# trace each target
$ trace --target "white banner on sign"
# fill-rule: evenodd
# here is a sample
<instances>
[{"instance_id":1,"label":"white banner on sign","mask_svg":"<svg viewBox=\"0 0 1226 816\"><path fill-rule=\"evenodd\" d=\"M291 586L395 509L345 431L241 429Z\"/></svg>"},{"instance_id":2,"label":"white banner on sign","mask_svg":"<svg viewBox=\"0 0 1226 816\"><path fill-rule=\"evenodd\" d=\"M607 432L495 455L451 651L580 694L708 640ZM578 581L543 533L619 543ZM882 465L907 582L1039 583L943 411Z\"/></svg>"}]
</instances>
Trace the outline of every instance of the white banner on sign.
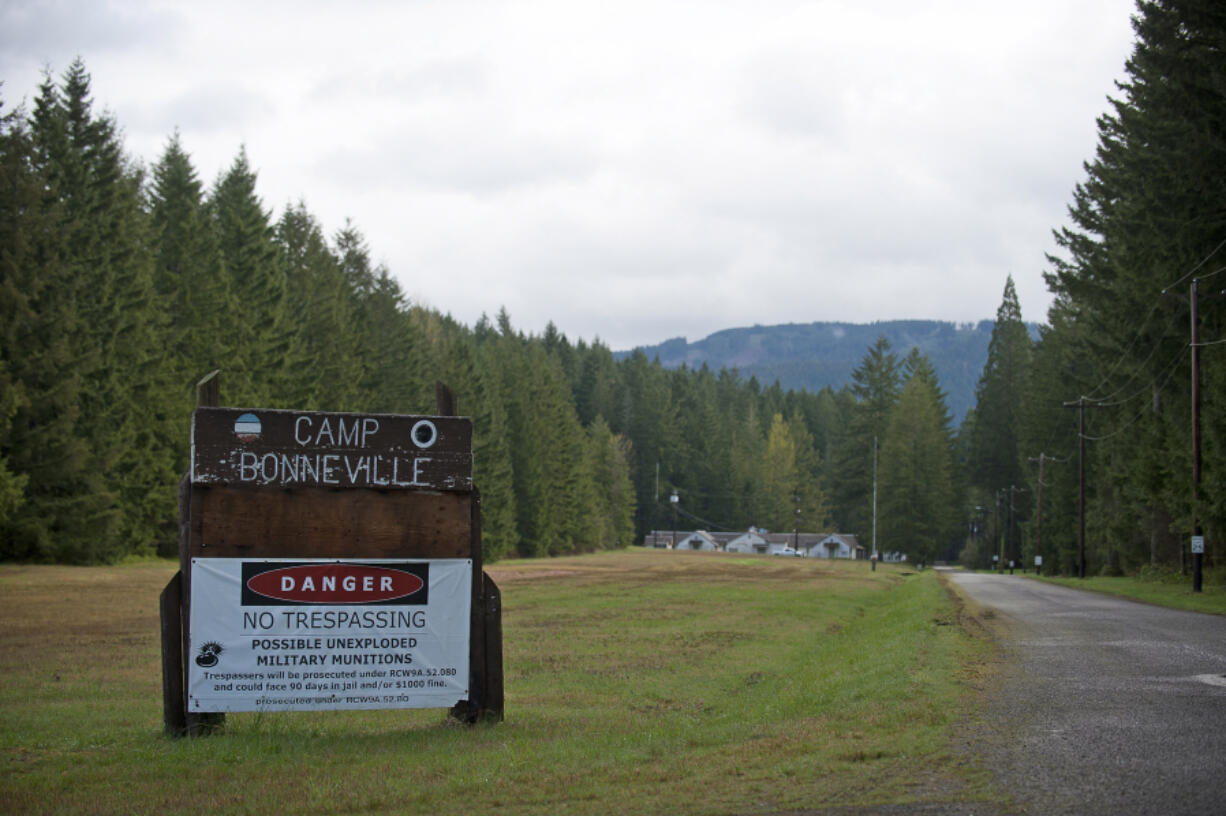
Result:
<instances>
[{"instance_id":1,"label":"white banner on sign","mask_svg":"<svg viewBox=\"0 0 1226 816\"><path fill-rule=\"evenodd\" d=\"M402 560L197 558L192 560L188 708L190 712L420 708L449 707L468 697L472 561L467 559Z\"/></svg>"}]
</instances>

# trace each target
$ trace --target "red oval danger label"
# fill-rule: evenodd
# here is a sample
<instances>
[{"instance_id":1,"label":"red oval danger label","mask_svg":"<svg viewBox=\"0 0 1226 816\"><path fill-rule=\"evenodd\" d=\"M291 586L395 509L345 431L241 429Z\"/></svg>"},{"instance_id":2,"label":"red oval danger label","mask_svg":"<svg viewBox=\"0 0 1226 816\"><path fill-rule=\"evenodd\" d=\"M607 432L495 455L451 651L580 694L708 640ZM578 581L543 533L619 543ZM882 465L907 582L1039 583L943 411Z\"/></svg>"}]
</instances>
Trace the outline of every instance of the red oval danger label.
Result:
<instances>
[{"instance_id":1,"label":"red oval danger label","mask_svg":"<svg viewBox=\"0 0 1226 816\"><path fill-rule=\"evenodd\" d=\"M425 584L420 577L409 572L389 568L357 564L330 563L297 565L262 572L247 580L247 586L251 591L268 598L290 602L328 604L366 604L403 598L418 592Z\"/></svg>"}]
</instances>

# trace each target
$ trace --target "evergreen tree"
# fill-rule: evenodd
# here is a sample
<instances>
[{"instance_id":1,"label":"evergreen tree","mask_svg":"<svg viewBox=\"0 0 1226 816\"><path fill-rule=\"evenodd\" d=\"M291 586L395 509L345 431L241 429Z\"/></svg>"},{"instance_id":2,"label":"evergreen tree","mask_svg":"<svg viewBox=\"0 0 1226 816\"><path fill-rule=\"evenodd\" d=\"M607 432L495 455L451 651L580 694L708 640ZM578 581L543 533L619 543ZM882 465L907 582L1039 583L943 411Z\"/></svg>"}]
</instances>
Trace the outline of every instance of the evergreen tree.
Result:
<instances>
[{"instance_id":1,"label":"evergreen tree","mask_svg":"<svg viewBox=\"0 0 1226 816\"><path fill-rule=\"evenodd\" d=\"M367 295L359 294L357 308L362 367L361 391L367 410L390 413L407 413L415 395L421 392L426 378L419 357L423 342L408 312L407 304L399 285L384 267L375 270L373 287ZM352 280L353 269L370 270L364 244L360 244L362 252L355 251L353 243L347 246L344 233L338 239L342 262L342 271Z\"/></svg>"},{"instance_id":2,"label":"evergreen tree","mask_svg":"<svg viewBox=\"0 0 1226 816\"><path fill-rule=\"evenodd\" d=\"M286 276L288 313L295 316L283 397L295 406L308 409L357 410L364 404L359 395L363 372L360 360L360 335L356 328L354 311L355 301L350 283L337 258L328 246L321 226L307 210L304 201L286 209L275 230L281 264Z\"/></svg>"},{"instance_id":3,"label":"evergreen tree","mask_svg":"<svg viewBox=\"0 0 1226 816\"><path fill-rule=\"evenodd\" d=\"M1031 351L1031 342L1027 328L1023 322L1014 284L1010 275L1007 280L989 345L987 360L976 391L974 435L971 441L969 468L973 484L986 493L1024 484L1025 477L1019 445L1019 435L1021 428L1021 407L1028 396L1027 380Z\"/></svg>"},{"instance_id":4,"label":"evergreen tree","mask_svg":"<svg viewBox=\"0 0 1226 816\"><path fill-rule=\"evenodd\" d=\"M594 476L588 468L587 441L576 415L560 364L551 363L542 344L532 343L527 347L530 376L528 388L533 408L532 447L539 459L541 484L536 492L536 529L539 540L538 546L551 555L585 551L591 547L587 540L596 525Z\"/></svg>"},{"instance_id":5,"label":"evergreen tree","mask_svg":"<svg viewBox=\"0 0 1226 816\"><path fill-rule=\"evenodd\" d=\"M230 364L230 332L228 321L235 308L222 268L220 251L204 208L203 188L176 132L168 142L160 160L154 165L148 197L154 268L154 284L159 300L167 307L167 377L172 400L171 415L178 420L176 437L170 446L176 451L177 471L185 469L191 410L196 406L193 384L210 371L225 368Z\"/></svg>"},{"instance_id":6,"label":"evergreen tree","mask_svg":"<svg viewBox=\"0 0 1226 816\"><path fill-rule=\"evenodd\" d=\"M954 497L953 477L948 439L942 426L943 412L936 388L921 374L914 374L907 380L881 445L879 478L880 550L886 552L902 551L909 559L929 563L948 543L950 510Z\"/></svg>"},{"instance_id":7,"label":"evergreen tree","mask_svg":"<svg viewBox=\"0 0 1226 816\"><path fill-rule=\"evenodd\" d=\"M515 491L508 409L509 395L504 381L495 367L493 343L476 346L475 409L472 413L474 428L474 484L480 489L482 497L484 558L492 561L518 552L520 541L516 521Z\"/></svg>"},{"instance_id":8,"label":"evergreen tree","mask_svg":"<svg viewBox=\"0 0 1226 816\"><path fill-rule=\"evenodd\" d=\"M7 369L7 363L0 358L0 531L4 530L25 500L24 492L28 481L28 475L15 472L11 469L9 457L4 451L12 441L12 420L22 402L21 396ZM0 548L1 556L4 548Z\"/></svg>"},{"instance_id":9,"label":"evergreen tree","mask_svg":"<svg viewBox=\"0 0 1226 816\"><path fill-rule=\"evenodd\" d=\"M65 282L76 302L76 320L68 339L81 379L78 420L74 424L103 480L108 511L96 518L95 534L86 542L60 537L51 545L61 550L52 557L65 560L106 560L177 537L174 504L176 489L173 442L176 436L167 371L165 311L154 290L146 218L142 208L142 176L127 165L113 119L93 115L89 76L79 59L70 66L57 88L48 77L37 98L32 130L38 167L60 204L63 251L73 278Z\"/></svg>"},{"instance_id":10,"label":"evergreen tree","mask_svg":"<svg viewBox=\"0 0 1226 816\"><path fill-rule=\"evenodd\" d=\"M854 402L847 426L843 428L834 446L835 452L831 486L836 526L842 531L864 536L871 531L872 523L871 507L874 451L879 448L900 393L900 376L898 360L886 338L880 337L868 351L859 366L853 371L850 392Z\"/></svg>"},{"instance_id":11,"label":"evergreen tree","mask_svg":"<svg viewBox=\"0 0 1226 816\"><path fill-rule=\"evenodd\" d=\"M0 558L51 559L57 554L56 540L65 540L73 550L86 547L94 522L108 514L108 500L97 473L91 469L87 446L74 430L79 410L79 379L69 336L75 332L76 311L72 288L73 276L64 257L63 214L35 164L35 149L20 111L0 117L0 387L0 529Z\"/></svg>"},{"instance_id":12,"label":"evergreen tree","mask_svg":"<svg viewBox=\"0 0 1226 816\"><path fill-rule=\"evenodd\" d=\"M616 364L608 347L596 340L589 346L579 346L579 386L576 396L576 407L580 420L585 426L589 426L598 417L605 418L606 422L616 414L615 393L617 378Z\"/></svg>"},{"instance_id":13,"label":"evergreen tree","mask_svg":"<svg viewBox=\"0 0 1226 816\"><path fill-rule=\"evenodd\" d=\"M799 413L794 413L789 421L789 431L793 441L796 453L797 482L795 490L799 515L797 522L803 531L816 532L829 530L832 522L832 512L823 486L824 466L813 436L809 431Z\"/></svg>"},{"instance_id":14,"label":"evergreen tree","mask_svg":"<svg viewBox=\"0 0 1226 816\"><path fill-rule=\"evenodd\" d=\"M674 440L676 426L676 408L673 403L665 372L659 364L650 364L642 353L636 351L619 364L619 385L614 416L606 417L612 430L627 437L632 443L632 477L636 490L636 534L642 536L658 522L661 507L655 491L657 465L660 469L660 485L678 484L684 477L673 458L677 447Z\"/></svg>"},{"instance_id":15,"label":"evergreen tree","mask_svg":"<svg viewBox=\"0 0 1226 816\"><path fill-rule=\"evenodd\" d=\"M589 469L593 476L596 524L592 544L599 549L614 549L630 545L634 538L634 487L630 478L630 443L622 436L613 434L602 417L597 417L588 429L590 458Z\"/></svg>"},{"instance_id":16,"label":"evergreen tree","mask_svg":"<svg viewBox=\"0 0 1226 816\"><path fill-rule=\"evenodd\" d=\"M796 519L798 478L796 462L796 449L788 423L777 412L772 418L763 456L760 461L758 524L768 529L781 532L792 530Z\"/></svg>"},{"instance_id":17,"label":"evergreen tree","mask_svg":"<svg viewBox=\"0 0 1226 816\"><path fill-rule=\"evenodd\" d=\"M280 379L286 375L284 365L288 357L291 337L286 309L286 282L269 217L256 192L256 173L251 169L245 150L240 151L229 169L218 177L206 205L222 257L227 288L233 295L234 309L223 328L232 340L231 364L226 368L228 401L238 405L289 405L283 396L278 400Z\"/></svg>"}]
</instances>

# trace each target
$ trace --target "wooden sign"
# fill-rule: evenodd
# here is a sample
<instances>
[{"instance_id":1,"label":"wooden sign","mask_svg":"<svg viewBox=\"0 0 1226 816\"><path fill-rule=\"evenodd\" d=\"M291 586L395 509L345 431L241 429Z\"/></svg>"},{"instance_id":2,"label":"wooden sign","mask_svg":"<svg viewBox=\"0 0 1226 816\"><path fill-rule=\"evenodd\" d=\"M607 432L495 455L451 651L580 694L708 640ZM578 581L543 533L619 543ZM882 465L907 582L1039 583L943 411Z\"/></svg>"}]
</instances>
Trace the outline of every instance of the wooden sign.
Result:
<instances>
[{"instance_id":1,"label":"wooden sign","mask_svg":"<svg viewBox=\"0 0 1226 816\"><path fill-rule=\"evenodd\" d=\"M193 415L191 480L193 484L244 487L320 487L392 490L427 490L466 491L472 489L472 423L468 418L211 408L198 408Z\"/></svg>"},{"instance_id":2,"label":"wooden sign","mask_svg":"<svg viewBox=\"0 0 1226 816\"><path fill-rule=\"evenodd\" d=\"M198 406L192 417L190 470L180 483L180 569L161 596L164 715L168 734L216 733L228 711L451 707L451 717L470 723L503 716L500 592L482 568L480 495L472 483L472 421L454 414L454 398L441 383L436 387L439 416L340 413L220 407L217 371L197 385Z\"/></svg>"}]
</instances>

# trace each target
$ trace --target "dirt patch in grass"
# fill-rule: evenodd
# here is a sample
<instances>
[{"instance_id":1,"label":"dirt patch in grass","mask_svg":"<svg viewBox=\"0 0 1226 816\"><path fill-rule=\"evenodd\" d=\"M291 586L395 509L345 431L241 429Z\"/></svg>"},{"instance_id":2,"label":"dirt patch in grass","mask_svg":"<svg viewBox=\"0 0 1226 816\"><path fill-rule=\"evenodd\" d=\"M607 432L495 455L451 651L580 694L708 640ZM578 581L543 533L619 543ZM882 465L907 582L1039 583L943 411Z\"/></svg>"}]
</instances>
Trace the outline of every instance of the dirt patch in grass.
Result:
<instances>
[{"instance_id":1,"label":"dirt patch in grass","mask_svg":"<svg viewBox=\"0 0 1226 816\"><path fill-rule=\"evenodd\" d=\"M498 584L516 581L573 576L577 574L575 570L539 569L513 569L493 567L486 567L485 572Z\"/></svg>"}]
</instances>

